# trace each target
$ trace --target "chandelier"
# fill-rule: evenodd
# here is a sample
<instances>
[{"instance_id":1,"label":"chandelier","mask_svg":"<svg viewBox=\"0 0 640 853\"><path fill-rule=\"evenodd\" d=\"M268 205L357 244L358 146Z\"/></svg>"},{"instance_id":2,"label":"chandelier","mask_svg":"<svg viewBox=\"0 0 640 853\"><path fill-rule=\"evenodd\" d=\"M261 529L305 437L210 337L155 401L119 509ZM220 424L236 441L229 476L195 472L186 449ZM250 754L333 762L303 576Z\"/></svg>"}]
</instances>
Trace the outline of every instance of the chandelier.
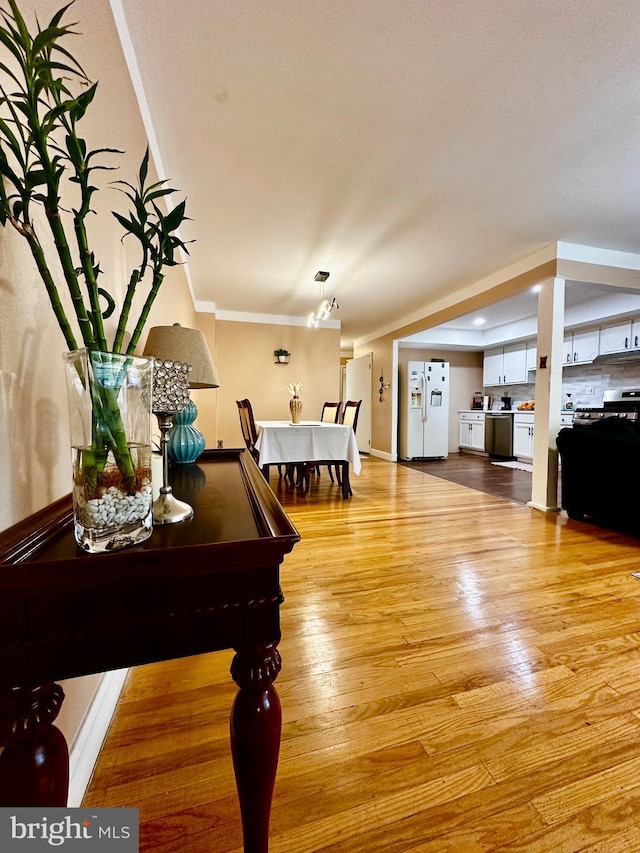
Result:
<instances>
[{"instance_id":1,"label":"chandelier","mask_svg":"<svg viewBox=\"0 0 640 853\"><path fill-rule=\"evenodd\" d=\"M308 327L317 328L321 322L327 319L333 310L339 308L335 295L330 300L325 298L322 302L317 312L311 313L307 323ZM316 273L314 280L320 283L320 296L324 297L324 285L330 274L329 272L321 271Z\"/></svg>"}]
</instances>

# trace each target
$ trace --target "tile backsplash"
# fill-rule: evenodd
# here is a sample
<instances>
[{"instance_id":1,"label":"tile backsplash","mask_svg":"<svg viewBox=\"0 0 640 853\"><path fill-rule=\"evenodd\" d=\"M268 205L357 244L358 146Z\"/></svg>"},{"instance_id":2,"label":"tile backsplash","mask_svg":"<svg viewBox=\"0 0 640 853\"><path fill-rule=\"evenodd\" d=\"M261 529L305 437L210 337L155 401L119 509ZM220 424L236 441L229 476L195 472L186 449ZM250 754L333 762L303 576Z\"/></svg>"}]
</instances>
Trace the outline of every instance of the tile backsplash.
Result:
<instances>
[{"instance_id":1,"label":"tile backsplash","mask_svg":"<svg viewBox=\"0 0 640 853\"><path fill-rule=\"evenodd\" d=\"M640 387L640 362L636 363L597 365L583 365L567 367L563 369L563 405L567 394L571 394L571 399L575 406L601 406L604 391L612 389ZM492 396L494 403L499 401L501 396L511 396L514 407L522 401L535 399L535 383L485 388L484 393Z\"/></svg>"}]
</instances>

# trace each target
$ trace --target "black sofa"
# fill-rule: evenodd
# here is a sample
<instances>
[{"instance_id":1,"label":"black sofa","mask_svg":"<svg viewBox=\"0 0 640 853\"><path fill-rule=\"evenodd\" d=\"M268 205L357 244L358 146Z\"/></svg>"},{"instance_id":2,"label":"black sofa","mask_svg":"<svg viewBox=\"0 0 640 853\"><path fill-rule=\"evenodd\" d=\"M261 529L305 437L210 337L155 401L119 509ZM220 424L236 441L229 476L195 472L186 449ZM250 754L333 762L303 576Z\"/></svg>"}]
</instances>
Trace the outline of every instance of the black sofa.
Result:
<instances>
[{"instance_id":1,"label":"black sofa","mask_svg":"<svg viewBox=\"0 0 640 853\"><path fill-rule=\"evenodd\" d=\"M586 516L610 526L634 533L640 533L640 426L616 417L610 417L588 425L561 429L556 439L561 461L561 497L562 507L572 519L582 519Z\"/></svg>"}]
</instances>

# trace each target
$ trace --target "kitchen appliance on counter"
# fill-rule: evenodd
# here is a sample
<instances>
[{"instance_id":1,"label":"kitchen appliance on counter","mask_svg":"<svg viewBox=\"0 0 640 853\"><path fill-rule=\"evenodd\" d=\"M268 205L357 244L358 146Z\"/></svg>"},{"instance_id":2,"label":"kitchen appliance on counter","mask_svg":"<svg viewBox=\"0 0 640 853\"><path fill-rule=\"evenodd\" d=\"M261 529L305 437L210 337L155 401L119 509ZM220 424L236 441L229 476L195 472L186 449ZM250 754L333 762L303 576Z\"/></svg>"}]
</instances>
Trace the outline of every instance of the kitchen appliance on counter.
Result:
<instances>
[{"instance_id":1,"label":"kitchen appliance on counter","mask_svg":"<svg viewBox=\"0 0 640 853\"><path fill-rule=\"evenodd\" d=\"M604 392L602 406L578 406L574 411L573 426L587 425L601 419L614 417L624 419L628 421L640 421L640 388L608 390Z\"/></svg>"},{"instance_id":2,"label":"kitchen appliance on counter","mask_svg":"<svg viewBox=\"0 0 640 853\"><path fill-rule=\"evenodd\" d=\"M501 399L501 411L511 411L512 407L512 398L504 395Z\"/></svg>"},{"instance_id":3,"label":"kitchen appliance on counter","mask_svg":"<svg viewBox=\"0 0 640 853\"><path fill-rule=\"evenodd\" d=\"M483 405L484 397L482 391L478 391L474 393L471 405L471 410L478 410L483 409Z\"/></svg>"},{"instance_id":4,"label":"kitchen appliance on counter","mask_svg":"<svg viewBox=\"0 0 640 853\"><path fill-rule=\"evenodd\" d=\"M449 436L449 363L438 361L425 362L409 361L400 365L399 376L399 442L400 458L408 459L446 458L448 454Z\"/></svg>"}]
</instances>

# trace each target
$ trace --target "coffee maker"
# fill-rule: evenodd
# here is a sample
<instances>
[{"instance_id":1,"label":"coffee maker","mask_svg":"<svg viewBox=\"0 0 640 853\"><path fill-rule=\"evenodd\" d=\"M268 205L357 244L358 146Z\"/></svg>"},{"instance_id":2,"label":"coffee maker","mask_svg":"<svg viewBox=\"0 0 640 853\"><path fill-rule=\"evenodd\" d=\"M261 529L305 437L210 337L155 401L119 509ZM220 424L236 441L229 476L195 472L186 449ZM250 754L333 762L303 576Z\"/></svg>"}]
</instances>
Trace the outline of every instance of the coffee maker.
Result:
<instances>
[{"instance_id":1,"label":"coffee maker","mask_svg":"<svg viewBox=\"0 0 640 853\"><path fill-rule=\"evenodd\" d=\"M475 410L476 409L483 409L483 395L482 391L478 391L474 393L471 408Z\"/></svg>"},{"instance_id":2,"label":"coffee maker","mask_svg":"<svg viewBox=\"0 0 640 853\"><path fill-rule=\"evenodd\" d=\"M501 399L501 410L506 411L511 411L512 407L512 398L504 395Z\"/></svg>"}]
</instances>

